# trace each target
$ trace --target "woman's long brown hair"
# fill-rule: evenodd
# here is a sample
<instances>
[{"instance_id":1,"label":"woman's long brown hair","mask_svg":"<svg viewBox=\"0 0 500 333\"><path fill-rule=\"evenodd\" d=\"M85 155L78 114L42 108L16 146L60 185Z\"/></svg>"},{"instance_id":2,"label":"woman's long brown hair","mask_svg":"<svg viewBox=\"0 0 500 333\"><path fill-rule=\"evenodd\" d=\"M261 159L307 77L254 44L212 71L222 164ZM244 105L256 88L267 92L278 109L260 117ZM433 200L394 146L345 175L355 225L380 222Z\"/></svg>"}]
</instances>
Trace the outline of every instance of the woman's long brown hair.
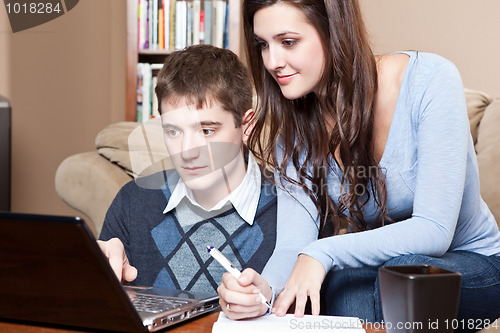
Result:
<instances>
[{"instance_id":1,"label":"woman's long brown hair","mask_svg":"<svg viewBox=\"0 0 500 333\"><path fill-rule=\"evenodd\" d=\"M257 115L256 124L249 141L249 145L265 166L270 167L280 176L282 186L285 180L299 186L308 194L315 204L321 221L319 235L325 237L339 232L341 220L347 220L352 231L366 230L367 226L362 210L372 195L379 208L378 225L387 219L386 194L385 180L373 153L373 113L377 88L377 70L374 56L371 50L357 0L243 0L243 19L248 61L252 74L257 96ZM254 14L259 10L279 2L291 4L300 10L319 33L325 55L325 67L316 92L295 100L288 100L282 94L279 86L264 67L260 50L255 44L253 25ZM327 174L331 171L336 172L337 167L343 172L337 172L341 186L341 193L337 205L328 194ZM286 167L291 163L296 171L298 177L291 177ZM282 158L277 158L278 144L282 150Z\"/></svg>"}]
</instances>

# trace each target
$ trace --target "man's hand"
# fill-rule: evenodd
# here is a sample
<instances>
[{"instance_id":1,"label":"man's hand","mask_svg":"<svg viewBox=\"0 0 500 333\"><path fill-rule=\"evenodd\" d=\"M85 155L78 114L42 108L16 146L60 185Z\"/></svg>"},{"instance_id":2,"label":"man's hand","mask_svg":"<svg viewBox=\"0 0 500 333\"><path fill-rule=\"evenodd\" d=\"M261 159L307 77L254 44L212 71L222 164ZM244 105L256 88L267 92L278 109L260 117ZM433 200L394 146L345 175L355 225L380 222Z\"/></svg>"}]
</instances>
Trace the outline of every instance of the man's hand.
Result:
<instances>
[{"instance_id":1,"label":"man's hand","mask_svg":"<svg viewBox=\"0 0 500 333\"><path fill-rule=\"evenodd\" d=\"M124 247L120 239L116 238L111 239L107 241L96 240L99 245L102 251L108 259L111 266L119 281L124 282L130 282L136 279L137 275L137 269L130 265L127 257L125 253Z\"/></svg>"},{"instance_id":2,"label":"man's hand","mask_svg":"<svg viewBox=\"0 0 500 333\"><path fill-rule=\"evenodd\" d=\"M268 309L267 305L262 304L259 294L259 290L265 296L268 301L271 299L272 295L271 289L269 285L260 274L250 268L246 268L238 279L234 278L230 273L225 273L222 278L222 283L218 286L219 300L221 308L228 318L235 320L238 319L258 317L266 313Z\"/></svg>"},{"instance_id":3,"label":"man's hand","mask_svg":"<svg viewBox=\"0 0 500 333\"><path fill-rule=\"evenodd\" d=\"M283 290L274 302L273 311L277 316L284 316L292 303L295 301L295 317L303 317L308 296L311 301L311 310L313 315L319 315L320 311L320 290L324 279L326 275L323 265L317 260L305 254L301 254L297 259L291 274Z\"/></svg>"}]
</instances>

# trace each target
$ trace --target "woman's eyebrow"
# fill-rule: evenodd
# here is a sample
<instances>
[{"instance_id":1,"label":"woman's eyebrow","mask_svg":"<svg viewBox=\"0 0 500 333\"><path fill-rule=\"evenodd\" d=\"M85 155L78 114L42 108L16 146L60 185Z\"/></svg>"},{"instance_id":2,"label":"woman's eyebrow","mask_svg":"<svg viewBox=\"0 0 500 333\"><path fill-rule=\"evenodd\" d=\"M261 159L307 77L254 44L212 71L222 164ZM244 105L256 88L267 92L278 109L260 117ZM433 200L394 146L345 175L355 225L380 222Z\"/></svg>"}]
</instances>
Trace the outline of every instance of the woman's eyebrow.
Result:
<instances>
[{"instance_id":1,"label":"woman's eyebrow","mask_svg":"<svg viewBox=\"0 0 500 333\"><path fill-rule=\"evenodd\" d=\"M290 31L283 31L285 32L281 32L274 35L271 37L274 39L280 38L286 35L299 35L299 33L298 32ZM264 40L264 39L260 37L256 34L254 32L254 38L257 39Z\"/></svg>"}]
</instances>

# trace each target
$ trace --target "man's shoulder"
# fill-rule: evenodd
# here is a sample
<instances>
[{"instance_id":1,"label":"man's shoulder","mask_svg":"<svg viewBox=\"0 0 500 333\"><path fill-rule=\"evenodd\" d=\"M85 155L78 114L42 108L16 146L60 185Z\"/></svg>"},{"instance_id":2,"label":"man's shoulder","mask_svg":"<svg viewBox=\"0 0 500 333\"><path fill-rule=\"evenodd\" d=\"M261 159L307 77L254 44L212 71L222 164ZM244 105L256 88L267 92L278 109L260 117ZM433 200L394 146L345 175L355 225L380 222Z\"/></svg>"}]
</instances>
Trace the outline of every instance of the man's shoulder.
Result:
<instances>
[{"instance_id":1,"label":"man's shoulder","mask_svg":"<svg viewBox=\"0 0 500 333\"><path fill-rule=\"evenodd\" d=\"M169 184L177 181L178 177L174 174L170 172L164 171L160 171L153 174L136 178L131 180L122 187L119 192L119 195L124 196L156 196L160 195L170 197L171 193L169 186Z\"/></svg>"}]
</instances>

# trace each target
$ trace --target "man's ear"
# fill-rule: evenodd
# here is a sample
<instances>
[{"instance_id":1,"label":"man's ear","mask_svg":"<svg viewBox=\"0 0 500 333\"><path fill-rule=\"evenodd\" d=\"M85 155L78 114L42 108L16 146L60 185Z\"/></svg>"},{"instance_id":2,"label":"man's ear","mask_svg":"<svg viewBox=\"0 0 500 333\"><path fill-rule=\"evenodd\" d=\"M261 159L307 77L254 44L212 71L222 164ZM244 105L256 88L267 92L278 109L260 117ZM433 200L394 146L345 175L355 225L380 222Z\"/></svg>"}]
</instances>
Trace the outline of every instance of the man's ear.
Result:
<instances>
[{"instance_id":1,"label":"man's ear","mask_svg":"<svg viewBox=\"0 0 500 333\"><path fill-rule=\"evenodd\" d=\"M250 135L255 125L256 120L255 115L255 111L252 109L248 109L242 119L242 123L243 135L242 139L245 144L248 140Z\"/></svg>"}]
</instances>

